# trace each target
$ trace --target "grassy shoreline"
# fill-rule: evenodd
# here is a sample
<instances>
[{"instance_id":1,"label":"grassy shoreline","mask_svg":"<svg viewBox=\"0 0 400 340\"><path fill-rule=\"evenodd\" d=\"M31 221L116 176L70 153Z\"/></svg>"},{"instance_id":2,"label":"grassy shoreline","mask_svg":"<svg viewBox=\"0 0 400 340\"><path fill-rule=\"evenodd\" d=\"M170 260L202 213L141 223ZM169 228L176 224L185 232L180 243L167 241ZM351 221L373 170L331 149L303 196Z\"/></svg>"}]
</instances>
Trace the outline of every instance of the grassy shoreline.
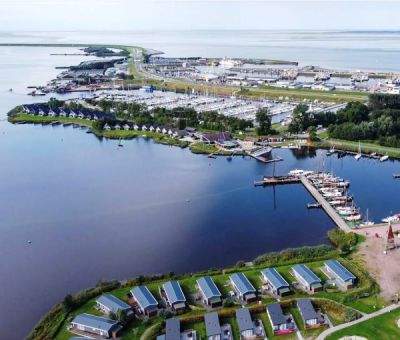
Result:
<instances>
[{"instance_id":1,"label":"grassy shoreline","mask_svg":"<svg viewBox=\"0 0 400 340\"><path fill-rule=\"evenodd\" d=\"M387 155L392 158L400 159L400 148L382 146L376 143L372 142L361 141L360 144L362 153L372 153L374 152L382 156ZM314 142L313 145L318 148L322 148L327 149L333 147L344 151L357 152L359 147L359 143L355 141L351 141L334 139L328 139L321 142Z\"/></svg>"}]
</instances>

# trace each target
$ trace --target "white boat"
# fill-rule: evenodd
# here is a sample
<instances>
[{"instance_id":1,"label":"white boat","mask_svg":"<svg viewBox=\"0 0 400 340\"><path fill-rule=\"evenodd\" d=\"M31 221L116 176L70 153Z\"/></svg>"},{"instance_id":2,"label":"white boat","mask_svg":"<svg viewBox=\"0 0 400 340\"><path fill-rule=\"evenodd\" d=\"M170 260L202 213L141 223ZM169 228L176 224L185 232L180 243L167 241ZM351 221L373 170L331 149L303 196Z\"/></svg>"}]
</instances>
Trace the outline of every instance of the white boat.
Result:
<instances>
[{"instance_id":1,"label":"white boat","mask_svg":"<svg viewBox=\"0 0 400 340\"><path fill-rule=\"evenodd\" d=\"M339 215L344 216L351 216L359 213L358 212L357 210L349 211L344 210L346 211L344 211L340 210L338 211Z\"/></svg>"},{"instance_id":2,"label":"white boat","mask_svg":"<svg viewBox=\"0 0 400 340\"><path fill-rule=\"evenodd\" d=\"M387 218L382 219L382 222L387 223L392 222L396 222L400 221L400 214L394 214L396 215L385 217Z\"/></svg>"},{"instance_id":3,"label":"white boat","mask_svg":"<svg viewBox=\"0 0 400 340\"><path fill-rule=\"evenodd\" d=\"M361 228L362 227L371 226L375 224L375 222L369 220L369 211L367 208L366 215L366 220L364 222L360 223Z\"/></svg>"},{"instance_id":4,"label":"white boat","mask_svg":"<svg viewBox=\"0 0 400 340\"><path fill-rule=\"evenodd\" d=\"M220 60L219 65L226 68L231 68L233 67L242 65L242 62L239 60L237 60L224 58Z\"/></svg>"},{"instance_id":5,"label":"white boat","mask_svg":"<svg viewBox=\"0 0 400 340\"><path fill-rule=\"evenodd\" d=\"M345 217L345 220L350 222L357 221L358 221L362 219L362 215L360 214L356 214L358 215L354 215Z\"/></svg>"},{"instance_id":6,"label":"white boat","mask_svg":"<svg viewBox=\"0 0 400 340\"><path fill-rule=\"evenodd\" d=\"M384 156L383 156L379 159L381 163L382 162L386 161L390 158L388 157L390 156L386 155Z\"/></svg>"},{"instance_id":7,"label":"white boat","mask_svg":"<svg viewBox=\"0 0 400 340\"><path fill-rule=\"evenodd\" d=\"M357 160L358 160L362 157L361 150L361 145L359 141L359 145L358 152L355 156L354 158Z\"/></svg>"},{"instance_id":8,"label":"white boat","mask_svg":"<svg viewBox=\"0 0 400 340\"><path fill-rule=\"evenodd\" d=\"M303 174L304 172L304 170L299 169L295 169L290 171L289 171L288 175L291 176L299 176Z\"/></svg>"}]
</instances>

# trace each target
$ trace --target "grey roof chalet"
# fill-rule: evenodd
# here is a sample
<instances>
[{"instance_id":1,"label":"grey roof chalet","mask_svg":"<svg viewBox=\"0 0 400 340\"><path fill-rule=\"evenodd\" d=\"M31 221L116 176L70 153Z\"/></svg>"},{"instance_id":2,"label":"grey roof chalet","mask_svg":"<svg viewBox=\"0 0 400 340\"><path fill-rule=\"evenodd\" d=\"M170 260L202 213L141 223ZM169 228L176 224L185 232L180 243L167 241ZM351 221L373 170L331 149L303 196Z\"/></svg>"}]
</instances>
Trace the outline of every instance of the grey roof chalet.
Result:
<instances>
[{"instance_id":1,"label":"grey roof chalet","mask_svg":"<svg viewBox=\"0 0 400 340\"><path fill-rule=\"evenodd\" d=\"M284 315L280 304L278 303L275 303L267 305L267 308L270 319L273 326L284 324L286 323L286 319L285 315Z\"/></svg>"},{"instance_id":2,"label":"grey roof chalet","mask_svg":"<svg viewBox=\"0 0 400 340\"><path fill-rule=\"evenodd\" d=\"M356 278L352 273L339 262L335 260L329 260L325 262L325 265L331 269L338 277L344 281L355 280Z\"/></svg>"},{"instance_id":3,"label":"grey roof chalet","mask_svg":"<svg viewBox=\"0 0 400 340\"><path fill-rule=\"evenodd\" d=\"M157 301L151 293L146 286L138 286L131 289L131 293L133 297L134 297L136 301L142 309L146 309L153 306L158 306L158 302Z\"/></svg>"},{"instance_id":4,"label":"grey roof chalet","mask_svg":"<svg viewBox=\"0 0 400 340\"><path fill-rule=\"evenodd\" d=\"M236 310L236 317L239 329L240 333L241 332L254 329L254 327L249 310L248 308L240 308Z\"/></svg>"},{"instance_id":5,"label":"grey roof chalet","mask_svg":"<svg viewBox=\"0 0 400 340\"><path fill-rule=\"evenodd\" d=\"M165 339L168 340L180 340L180 322L179 318L171 318L166 320L166 330Z\"/></svg>"},{"instance_id":6,"label":"grey roof chalet","mask_svg":"<svg viewBox=\"0 0 400 340\"><path fill-rule=\"evenodd\" d=\"M236 287L240 293L241 295L249 293L256 293L256 291L252 284L251 284L247 278L243 273L239 272L240 273L235 273L230 276L230 278L232 282Z\"/></svg>"},{"instance_id":7,"label":"grey roof chalet","mask_svg":"<svg viewBox=\"0 0 400 340\"><path fill-rule=\"evenodd\" d=\"M297 305L301 315L304 321L318 318L318 316L312 304L310 299L298 299L297 301Z\"/></svg>"},{"instance_id":8,"label":"grey roof chalet","mask_svg":"<svg viewBox=\"0 0 400 340\"><path fill-rule=\"evenodd\" d=\"M268 268L261 271L263 276L267 279L274 288L277 289L285 287L289 287L289 285L287 282L275 268Z\"/></svg>"},{"instance_id":9,"label":"grey roof chalet","mask_svg":"<svg viewBox=\"0 0 400 340\"><path fill-rule=\"evenodd\" d=\"M106 294L99 297L96 301L96 302L104 306L115 313L119 310L126 310L130 309L130 306L126 303L121 300L110 294Z\"/></svg>"},{"instance_id":10,"label":"grey roof chalet","mask_svg":"<svg viewBox=\"0 0 400 340\"><path fill-rule=\"evenodd\" d=\"M316 275L316 274L311 271L306 265L302 264L298 264L293 267L293 270L299 274L309 285L316 283L321 283L321 281Z\"/></svg>"},{"instance_id":11,"label":"grey roof chalet","mask_svg":"<svg viewBox=\"0 0 400 340\"><path fill-rule=\"evenodd\" d=\"M112 320L106 318L93 315L85 313L84 313L75 317L72 322L73 324L77 324L89 327L107 332L110 332L118 323L118 321Z\"/></svg>"},{"instance_id":12,"label":"grey roof chalet","mask_svg":"<svg viewBox=\"0 0 400 340\"><path fill-rule=\"evenodd\" d=\"M215 298L217 297L221 297L221 293L210 276L206 276L198 279L197 278L197 283L200 289L203 293L207 299Z\"/></svg>"},{"instance_id":13,"label":"grey roof chalet","mask_svg":"<svg viewBox=\"0 0 400 340\"><path fill-rule=\"evenodd\" d=\"M212 133L206 133L202 134L202 138L210 142L220 142L227 141L232 139L232 134L229 132L216 132Z\"/></svg>"},{"instance_id":14,"label":"grey roof chalet","mask_svg":"<svg viewBox=\"0 0 400 340\"><path fill-rule=\"evenodd\" d=\"M178 282L173 280L163 284L163 288L167 296L169 302L172 304L179 302L186 302L186 299L180 286Z\"/></svg>"},{"instance_id":15,"label":"grey roof chalet","mask_svg":"<svg viewBox=\"0 0 400 340\"><path fill-rule=\"evenodd\" d=\"M217 335L221 335L221 328L219 320L218 313L214 312L215 313L211 313L205 314L204 318L206 327L206 333L207 337L215 336Z\"/></svg>"}]
</instances>

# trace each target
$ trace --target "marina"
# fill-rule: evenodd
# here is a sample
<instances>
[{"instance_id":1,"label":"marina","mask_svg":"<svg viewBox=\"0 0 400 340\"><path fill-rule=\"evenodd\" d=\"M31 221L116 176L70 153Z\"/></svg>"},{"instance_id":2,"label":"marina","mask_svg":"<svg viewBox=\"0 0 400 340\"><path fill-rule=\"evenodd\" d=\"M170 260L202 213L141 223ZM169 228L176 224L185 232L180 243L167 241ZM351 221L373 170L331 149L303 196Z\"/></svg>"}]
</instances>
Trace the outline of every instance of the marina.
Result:
<instances>
[{"instance_id":1,"label":"marina","mask_svg":"<svg viewBox=\"0 0 400 340\"><path fill-rule=\"evenodd\" d=\"M274 176L270 177L264 176L262 181L253 182L255 186L269 186L301 183L317 202L313 204L307 204L307 209L322 208L335 224L335 225L347 233L360 226L370 226L375 224L368 220L361 224L362 216L354 205L353 197L348 195L346 189L351 183L328 173L321 173L310 171L305 171L296 169L289 172L289 176Z\"/></svg>"}]
</instances>

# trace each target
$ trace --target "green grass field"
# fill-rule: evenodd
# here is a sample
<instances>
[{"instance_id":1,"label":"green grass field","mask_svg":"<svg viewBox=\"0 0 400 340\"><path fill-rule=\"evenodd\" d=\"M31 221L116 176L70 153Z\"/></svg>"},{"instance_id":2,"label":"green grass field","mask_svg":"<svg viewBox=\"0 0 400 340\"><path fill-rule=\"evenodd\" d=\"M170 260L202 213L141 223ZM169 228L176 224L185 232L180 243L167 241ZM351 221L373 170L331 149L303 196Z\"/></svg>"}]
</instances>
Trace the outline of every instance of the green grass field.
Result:
<instances>
[{"instance_id":1,"label":"green grass field","mask_svg":"<svg viewBox=\"0 0 400 340\"><path fill-rule=\"evenodd\" d=\"M400 318L400 311L398 308L397 310L387 313L363 322L352 326L334 333L326 338L328 340L336 340L341 338L345 336L351 336L355 335L364 337L370 340L396 340L400 339L400 329L396 323Z\"/></svg>"}]
</instances>

